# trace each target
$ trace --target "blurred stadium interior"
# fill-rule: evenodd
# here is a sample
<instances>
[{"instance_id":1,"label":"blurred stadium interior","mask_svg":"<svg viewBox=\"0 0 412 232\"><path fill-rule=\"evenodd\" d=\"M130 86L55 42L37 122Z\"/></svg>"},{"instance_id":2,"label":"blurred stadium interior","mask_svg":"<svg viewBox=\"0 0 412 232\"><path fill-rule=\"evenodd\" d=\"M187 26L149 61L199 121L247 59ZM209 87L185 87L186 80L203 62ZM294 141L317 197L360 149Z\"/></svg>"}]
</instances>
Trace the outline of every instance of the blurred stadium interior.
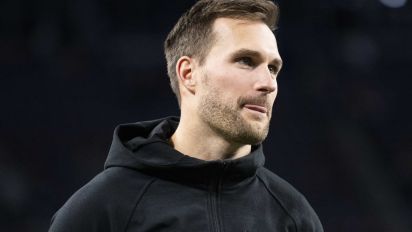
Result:
<instances>
[{"instance_id":1,"label":"blurred stadium interior","mask_svg":"<svg viewBox=\"0 0 412 232\"><path fill-rule=\"evenodd\" d=\"M177 103L168 83L163 55L163 40L182 12L192 5L194 1L105 1L87 0L57 1L50 0L20 1L5 0L0 3L0 231L46 231L54 212L67 200L69 196L101 170L109 148L114 127L121 123L146 120L179 114ZM412 2L405 0L339 0L292 1L279 0L281 14L279 28L276 33L284 67L279 78L279 94L275 103L270 134L264 144L267 167L290 182L305 195L317 212L327 232L412 232L412 111L411 107L412 29Z\"/></svg>"}]
</instances>

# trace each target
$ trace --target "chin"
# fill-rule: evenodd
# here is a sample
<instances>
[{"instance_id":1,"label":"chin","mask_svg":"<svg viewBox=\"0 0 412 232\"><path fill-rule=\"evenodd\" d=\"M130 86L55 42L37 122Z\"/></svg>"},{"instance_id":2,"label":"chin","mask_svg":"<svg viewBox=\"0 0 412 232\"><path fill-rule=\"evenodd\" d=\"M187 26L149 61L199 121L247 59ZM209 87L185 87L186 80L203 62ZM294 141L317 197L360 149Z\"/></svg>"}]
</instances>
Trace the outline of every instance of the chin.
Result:
<instances>
[{"instance_id":1,"label":"chin","mask_svg":"<svg viewBox=\"0 0 412 232\"><path fill-rule=\"evenodd\" d=\"M265 138L267 137L269 128L269 124L268 120L260 121L252 120L248 120L247 125L245 125L244 129L245 129L244 133L244 137L243 135L245 141L248 140L247 144L249 144L253 145L258 144L264 141Z\"/></svg>"},{"instance_id":2,"label":"chin","mask_svg":"<svg viewBox=\"0 0 412 232\"><path fill-rule=\"evenodd\" d=\"M244 117L244 120L248 122L251 126L256 127L264 128L268 126L269 122L269 120L268 116L264 115L251 115L253 116L247 115L248 116Z\"/></svg>"}]
</instances>

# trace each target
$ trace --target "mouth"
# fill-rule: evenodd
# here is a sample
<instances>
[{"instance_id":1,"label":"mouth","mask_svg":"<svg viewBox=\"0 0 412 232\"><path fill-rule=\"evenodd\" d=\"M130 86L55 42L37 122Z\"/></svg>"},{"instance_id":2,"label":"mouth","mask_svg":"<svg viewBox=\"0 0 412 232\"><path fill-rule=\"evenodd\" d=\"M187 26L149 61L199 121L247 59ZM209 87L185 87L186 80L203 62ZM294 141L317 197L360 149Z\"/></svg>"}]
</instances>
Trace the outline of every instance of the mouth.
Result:
<instances>
[{"instance_id":1,"label":"mouth","mask_svg":"<svg viewBox=\"0 0 412 232\"><path fill-rule=\"evenodd\" d=\"M245 104L243 107L249 110L264 114L267 114L268 111L266 107L264 106L252 104Z\"/></svg>"}]
</instances>

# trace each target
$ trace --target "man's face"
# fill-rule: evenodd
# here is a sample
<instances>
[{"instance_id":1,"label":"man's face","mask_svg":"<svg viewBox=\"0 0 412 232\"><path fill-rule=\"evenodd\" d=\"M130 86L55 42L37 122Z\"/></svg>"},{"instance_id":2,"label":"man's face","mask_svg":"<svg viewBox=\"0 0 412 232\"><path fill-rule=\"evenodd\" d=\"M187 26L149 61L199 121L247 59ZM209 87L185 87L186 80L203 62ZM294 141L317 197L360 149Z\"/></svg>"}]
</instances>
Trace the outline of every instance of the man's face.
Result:
<instances>
[{"instance_id":1,"label":"man's face","mask_svg":"<svg viewBox=\"0 0 412 232\"><path fill-rule=\"evenodd\" d=\"M214 31L216 35L216 41L201 67L201 79L198 92L198 108L199 118L217 133L230 142L241 144L257 144L263 141L268 133L273 104L277 94L277 75L281 67L281 59L279 54L275 37L269 28L262 22L247 21L224 18L218 18L214 24Z\"/></svg>"}]
</instances>

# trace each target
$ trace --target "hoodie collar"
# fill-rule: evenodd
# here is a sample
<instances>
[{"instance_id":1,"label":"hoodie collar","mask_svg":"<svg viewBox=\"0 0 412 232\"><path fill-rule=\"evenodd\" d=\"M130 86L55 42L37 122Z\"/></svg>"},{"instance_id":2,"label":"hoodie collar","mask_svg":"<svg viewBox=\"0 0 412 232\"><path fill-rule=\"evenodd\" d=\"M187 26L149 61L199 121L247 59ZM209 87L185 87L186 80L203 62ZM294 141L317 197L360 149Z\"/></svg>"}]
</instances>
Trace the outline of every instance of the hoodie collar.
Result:
<instances>
[{"instance_id":1,"label":"hoodie collar","mask_svg":"<svg viewBox=\"0 0 412 232\"><path fill-rule=\"evenodd\" d=\"M251 153L243 157L236 159L232 159L208 161L202 160L182 154L175 149L167 142L177 128L179 121L179 117L168 117L163 119L119 125L115 130L111 147L105 164L105 168L116 167L124 167L134 169L147 174L176 181L191 182L202 183L211 179L220 178L227 182L238 182L255 175L257 169L264 165L265 158L263 154L261 145L253 146Z\"/></svg>"}]
</instances>

